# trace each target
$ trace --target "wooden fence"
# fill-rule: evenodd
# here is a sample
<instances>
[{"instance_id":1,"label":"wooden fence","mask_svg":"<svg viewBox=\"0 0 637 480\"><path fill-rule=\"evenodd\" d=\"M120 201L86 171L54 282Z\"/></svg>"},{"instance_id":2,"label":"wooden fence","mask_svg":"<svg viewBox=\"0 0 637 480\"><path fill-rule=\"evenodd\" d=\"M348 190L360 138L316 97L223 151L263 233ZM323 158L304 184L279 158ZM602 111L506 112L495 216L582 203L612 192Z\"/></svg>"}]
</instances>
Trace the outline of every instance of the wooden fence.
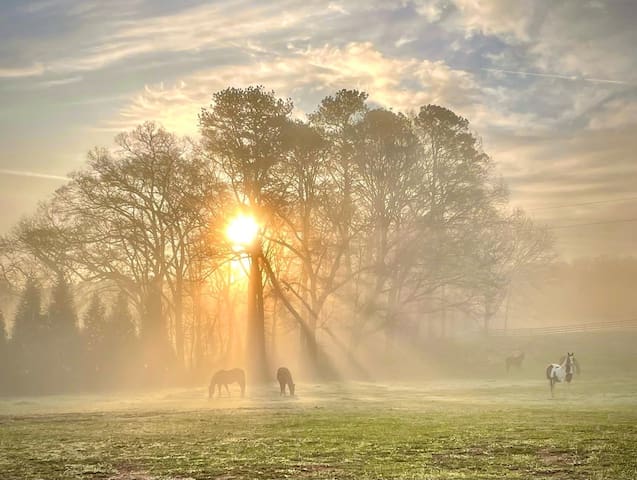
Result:
<instances>
[{"instance_id":1,"label":"wooden fence","mask_svg":"<svg viewBox=\"0 0 637 480\"><path fill-rule=\"evenodd\" d=\"M543 327L521 328L493 329L489 331L489 335L494 336L528 336L591 332L614 331L637 331L637 318L627 320L620 320L590 323L554 326Z\"/></svg>"}]
</instances>

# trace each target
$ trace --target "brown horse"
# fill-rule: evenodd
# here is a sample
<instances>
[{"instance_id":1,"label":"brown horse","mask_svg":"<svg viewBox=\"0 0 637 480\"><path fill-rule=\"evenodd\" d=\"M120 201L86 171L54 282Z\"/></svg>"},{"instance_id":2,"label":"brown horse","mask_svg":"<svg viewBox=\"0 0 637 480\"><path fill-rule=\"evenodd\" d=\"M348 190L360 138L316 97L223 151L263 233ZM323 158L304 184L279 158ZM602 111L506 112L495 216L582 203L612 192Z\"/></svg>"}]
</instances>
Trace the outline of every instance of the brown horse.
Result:
<instances>
[{"instance_id":1,"label":"brown horse","mask_svg":"<svg viewBox=\"0 0 637 480\"><path fill-rule=\"evenodd\" d=\"M510 356L506 357L505 361L507 374L508 373L511 367L514 366L518 368L522 368L522 364L525 355L524 352L520 351L516 352Z\"/></svg>"},{"instance_id":2,"label":"brown horse","mask_svg":"<svg viewBox=\"0 0 637 480\"><path fill-rule=\"evenodd\" d=\"M216 386L218 390L218 397L221 397L221 385L225 386L228 396L231 396L227 384L238 383L241 389L241 396L243 397L245 393L245 374L243 370L238 368L228 370L218 370L212 377L209 387L209 398L213 398L215 387Z\"/></svg>"},{"instance_id":3,"label":"brown horse","mask_svg":"<svg viewBox=\"0 0 637 480\"><path fill-rule=\"evenodd\" d=\"M285 395L285 389L287 384L290 396L294 396L295 392L295 385L293 382L291 374L289 370L285 367L280 367L277 371L277 379L280 385L280 395L283 396Z\"/></svg>"}]
</instances>

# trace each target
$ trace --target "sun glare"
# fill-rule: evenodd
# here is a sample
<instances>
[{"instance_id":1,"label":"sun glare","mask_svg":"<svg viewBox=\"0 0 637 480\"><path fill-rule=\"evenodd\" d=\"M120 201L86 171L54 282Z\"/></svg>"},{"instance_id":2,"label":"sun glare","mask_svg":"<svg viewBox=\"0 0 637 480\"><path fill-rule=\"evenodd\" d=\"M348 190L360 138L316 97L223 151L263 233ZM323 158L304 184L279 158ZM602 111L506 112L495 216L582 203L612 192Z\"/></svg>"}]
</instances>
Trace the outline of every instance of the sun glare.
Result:
<instances>
[{"instance_id":1,"label":"sun glare","mask_svg":"<svg viewBox=\"0 0 637 480\"><path fill-rule=\"evenodd\" d=\"M227 238L229 239L233 246L239 248L249 246L255 239L258 233L259 225L253 216L243 214L236 217L228 224L226 232Z\"/></svg>"}]
</instances>

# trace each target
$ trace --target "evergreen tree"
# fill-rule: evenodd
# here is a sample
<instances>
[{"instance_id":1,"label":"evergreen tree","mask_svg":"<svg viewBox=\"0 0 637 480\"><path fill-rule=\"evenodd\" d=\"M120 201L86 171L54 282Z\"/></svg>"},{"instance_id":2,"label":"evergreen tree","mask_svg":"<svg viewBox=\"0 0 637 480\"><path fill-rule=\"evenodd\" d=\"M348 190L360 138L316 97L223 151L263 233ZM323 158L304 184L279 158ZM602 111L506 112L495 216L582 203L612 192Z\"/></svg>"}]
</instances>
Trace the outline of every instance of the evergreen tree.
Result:
<instances>
[{"instance_id":1,"label":"evergreen tree","mask_svg":"<svg viewBox=\"0 0 637 480\"><path fill-rule=\"evenodd\" d=\"M106 366L107 346L107 325L106 321L105 308L96 292L92 297L88 307L83 316L83 340L85 355L86 381L89 386L103 385L104 366Z\"/></svg>"},{"instance_id":2,"label":"evergreen tree","mask_svg":"<svg viewBox=\"0 0 637 480\"><path fill-rule=\"evenodd\" d=\"M28 280L18 306L15 316L11 341L11 349L12 361L18 389L23 391L34 392L42 392L47 374L49 356L47 341L48 328L46 320L41 313L41 291L37 282L32 278Z\"/></svg>"},{"instance_id":3,"label":"evergreen tree","mask_svg":"<svg viewBox=\"0 0 637 480\"><path fill-rule=\"evenodd\" d=\"M32 344L39 340L45 335L46 323L41 315L41 291L37 282L33 279L28 279L15 315L13 329L12 341L16 347L24 345Z\"/></svg>"},{"instance_id":4,"label":"evergreen tree","mask_svg":"<svg viewBox=\"0 0 637 480\"><path fill-rule=\"evenodd\" d=\"M62 275L59 275L51 293L51 301L48 313L48 321L50 329L50 336L52 360L51 367L52 379L58 389L67 389L72 386L77 368L79 349L79 335L76 315L72 293L68 284Z\"/></svg>"},{"instance_id":5,"label":"evergreen tree","mask_svg":"<svg viewBox=\"0 0 637 480\"><path fill-rule=\"evenodd\" d=\"M124 381L129 378L131 373L135 372L138 366L138 341L136 329L133 319L128 306L128 300L126 294L122 291L120 291L109 313L107 325L107 347L109 354L109 358L113 374L113 380Z\"/></svg>"},{"instance_id":6,"label":"evergreen tree","mask_svg":"<svg viewBox=\"0 0 637 480\"><path fill-rule=\"evenodd\" d=\"M113 348L117 349L119 346L123 347L135 342L137 335L135 325L132 316L128 307L128 302L125 292L120 292L116 298L115 302L110 312L108 326L109 324L109 335Z\"/></svg>"}]
</instances>

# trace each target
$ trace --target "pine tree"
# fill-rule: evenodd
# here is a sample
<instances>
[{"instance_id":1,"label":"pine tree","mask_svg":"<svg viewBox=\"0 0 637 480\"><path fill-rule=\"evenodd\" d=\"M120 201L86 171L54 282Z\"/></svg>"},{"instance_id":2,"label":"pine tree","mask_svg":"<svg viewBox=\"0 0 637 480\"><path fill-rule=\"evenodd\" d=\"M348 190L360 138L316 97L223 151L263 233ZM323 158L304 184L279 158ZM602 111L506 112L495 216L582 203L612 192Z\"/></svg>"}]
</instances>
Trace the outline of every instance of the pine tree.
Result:
<instances>
[{"instance_id":1,"label":"pine tree","mask_svg":"<svg viewBox=\"0 0 637 480\"><path fill-rule=\"evenodd\" d=\"M49 331L45 317L41 313L41 291L37 282L33 279L28 279L14 318L13 333L10 344L13 367L18 389L22 391L32 392L41 392L45 386L47 378L47 371L49 360L49 346L46 341Z\"/></svg>"},{"instance_id":2,"label":"pine tree","mask_svg":"<svg viewBox=\"0 0 637 480\"><path fill-rule=\"evenodd\" d=\"M115 347L118 345L125 345L135 341L137 336L135 325L132 316L128 307L128 301L125 293L121 291L118 295L109 315L109 329L111 333L111 337Z\"/></svg>"},{"instance_id":3,"label":"pine tree","mask_svg":"<svg viewBox=\"0 0 637 480\"><path fill-rule=\"evenodd\" d=\"M51 301L48 313L49 321L52 329L62 336L67 337L71 337L77 335L77 317L75 311L73 297L72 293L68 284L61 274L57 279L56 283L53 288L51 294Z\"/></svg>"},{"instance_id":4,"label":"pine tree","mask_svg":"<svg viewBox=\"0 0 637 480\"><path fill-rule=\"evenodd\" d=\"M69 286L62 275L59 275L51 293L51 301L48 312L48 320L50 331L51 351L52 355L51 374L58 389L67 389L71 387L74 380L79 360L79 334L73 296Z\"/></svg>"},{"instance_id":5,"label":"pine tree","mask_svg":"<svg viewBox=\"0 0 637 480\"><path fill-rule=\"evenodd\" d=\"M104 368L107 364L107 325L106 321L105 308L97 293L94 293L88 307L83 316L83 330L82 334L85 354L86 381L89 386L103 385Z\"/></svg>"},{"instance_id":6,"label":"pine tree","mask_svg":"<svg viewBox=\"0 0 637 480\"><path fill-rule=\"evenodd\" d=\"M46 332L46 323L41 314L41 291L37 282L33 279L28 279L17 309L14 320L12 342L18 347L24 345L30 345L42 340Z\"/></svg>"}]
</instances>

